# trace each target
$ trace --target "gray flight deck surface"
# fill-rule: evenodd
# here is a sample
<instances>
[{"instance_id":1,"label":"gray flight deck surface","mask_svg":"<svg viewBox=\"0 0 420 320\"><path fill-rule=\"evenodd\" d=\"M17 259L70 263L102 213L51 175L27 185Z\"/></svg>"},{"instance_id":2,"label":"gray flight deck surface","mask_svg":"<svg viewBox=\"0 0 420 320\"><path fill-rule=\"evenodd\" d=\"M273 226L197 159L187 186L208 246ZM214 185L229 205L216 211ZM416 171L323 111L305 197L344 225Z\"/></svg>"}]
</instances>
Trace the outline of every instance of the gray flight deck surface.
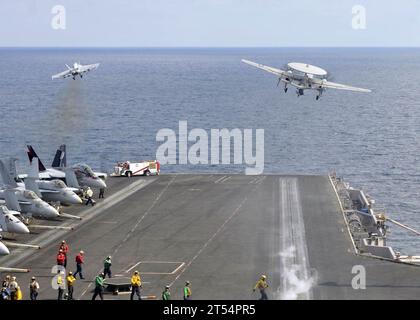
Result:
<instances>
[{"instance_id":1,"label":"gray flight deck surface","mask_svg":"<svg viewBox=\"0 0 420 320\"><path fill-rule=\"evenodd\" d=\"M110 178L105 200L98 200L96 207L75 206L67 209L66 213L84 216L83 221L63 220L65 225L75 225L73 231L37 230L38 235L21 236L17 241L42 244L41 250L11 248L12 255L0 258L0 266L31 268L31 273L15 275L23 290L24 298L28 299L28 284L31 276L36 275L41 287L39 299L56 299L57 293L51 288L52 270L60 241L65 238L70 247L69 270L75 271L74 255L81 249L85 251L84 280L76 280L74 297L78 299L91 299L93 287L92 279L102 270L102 261L108 254L113 256L112 272L117 277L129 277L135 269L141 272L143 284L142 296L155 296L159 299L164 285L171 285L172 299L181 299L184 282L190 280L194 299L258 299L258 293L252 293L252 287L261 274L266 274L270 287L268 294L271 299L291 298L296 290L290 277L284 274L297 267L298 277L316 277L316 282L309 291L298 293L300 299L415 299L420 297L420 268L357 256L353 253L352 244L336 196L327 176L289 176L197 175L167 175L156 177ZM354 290L351 285L352 269L356 265L366 266L367 290ZM129 299L127 295L106 295L104 299ZM43 222L47 224L62 225L55 222Z\"/></svg>"}]
</instances>

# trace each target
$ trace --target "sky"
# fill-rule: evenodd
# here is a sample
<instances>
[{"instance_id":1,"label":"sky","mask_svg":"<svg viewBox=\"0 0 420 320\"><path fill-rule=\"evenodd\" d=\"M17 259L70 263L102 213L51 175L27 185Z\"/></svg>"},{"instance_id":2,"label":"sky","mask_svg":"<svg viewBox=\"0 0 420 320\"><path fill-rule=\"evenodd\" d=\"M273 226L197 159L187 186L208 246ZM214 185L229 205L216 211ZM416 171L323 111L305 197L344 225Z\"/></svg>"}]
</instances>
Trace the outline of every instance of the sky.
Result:
<instances>
[{"instance_id":1,"label":"sky","mask_svg":"<svg viewBox=\"0 0 420 320\"><path fill-rule=\"evenodd\" d=\"M420 0L392 1L388 0L236 0L27 0L0 0L0 47L217 47L293 47L297 46L318 47L366 46L415 47L420 46ZM54 10L58 4L59 12Z\"/></svg>"}]
</instances>

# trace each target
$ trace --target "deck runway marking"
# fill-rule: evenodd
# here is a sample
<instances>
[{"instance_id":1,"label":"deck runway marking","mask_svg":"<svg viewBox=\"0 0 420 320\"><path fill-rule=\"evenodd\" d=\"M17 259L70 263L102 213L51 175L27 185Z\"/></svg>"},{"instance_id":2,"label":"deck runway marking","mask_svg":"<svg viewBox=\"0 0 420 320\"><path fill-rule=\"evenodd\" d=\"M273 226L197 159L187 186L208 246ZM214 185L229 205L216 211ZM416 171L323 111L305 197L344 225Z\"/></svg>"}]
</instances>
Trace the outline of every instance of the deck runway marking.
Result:
<instances>
[{"instance_id":1,"label":"deck runway marking","mask_svg":"<svg viewBox=\"0 0 420 320\"><path fill-rule=\"evenodd\" d=\"M248 182L248 184L252 184L259 178L255 178L251 180Z\"/></svg>"},{"instance_id":2,"label":"deck runway marking","mask_svg":"<svg viewBox=\"0 0 420 320\"><path fill-rule=\"evenodd\" d=\"M224 183L232 178L232 176L227 176L227 177L220 182L220 183Z\"/></svg>"},{"instance_id":3,"label":"deck runway marking","mask_svg":"<svg viewBox=\"0 0 420 320\"><path fill-rule=\"evenodd\" d=\"M185 264L185 262L181 262L177 261L176 262L170 261L139 261L124 272L128 273L134 269L142 264L172 264L176 265L176 268L169 272L152 272L148 271L144 272L140 271L140 274L159 275L172 275L177 273Z\"/></svg>"},{"instance_id":4,"label":"deck runway marking","mask_svg":"<svg viewBox=\"0 0 420 320\"><path fill-rule=\"evenodd\" d=\"M257 177L248 182L248 184L261 184L266 178L266 176L259 176L261 177Z\"/></svg>"},{"instance_id":5,"label":"deck runway marking","mask_svg":"<svg viewBox=\"0 0 420 320\"><path fill-rule=\"evenodd\" d=\"M139 225L150 212L158 202L162 196L169 187L175 180L177 176L178 175L174 175L157 196L154 200L152 204L150 206L145 212L137 221L133 228L129 231L123 241L116 247L111 255L111 256L115 256L116 254L122 246L130 237L132 233L136 230ZM92 285L92 283L89 283L89 284L79 297L79 300L83 297ZM101 272L102 268L100 269L99 269L98 273Z\"/></svg>"},{"instance_id":6,"label":"deck runway marking","mask_svg":"<svg viewBox=\"0 0 420 320\"><path fill-rule=\"evenodd\" d=\"M221 182L223 182L221 181L227 177L228 176L223 176L218 179L213 182L217 184Z\"/></svg>"},{"instance_id":7,"label":"deck runway marking","mask_svg":"<svg viewBox=\"0 0 420 320\"><path fill-rule=\"evenodd\" d=\"M280 237L280 246L281 250L280 257L280 269L285 273L282 277L282 285L280 289L281 297L287 299L294 299L298 298L305 299L311 299L312 293L310 281L312 281L309 270L309 261L302 210L297 182L297 178L279 178L280 206L280 230L282 230ZM292 278L297 278L297 281L302 283L302 285L308 286L308 290L303 290L303 292L297 288L295 282Z\"/></svg>"}]
</instances>

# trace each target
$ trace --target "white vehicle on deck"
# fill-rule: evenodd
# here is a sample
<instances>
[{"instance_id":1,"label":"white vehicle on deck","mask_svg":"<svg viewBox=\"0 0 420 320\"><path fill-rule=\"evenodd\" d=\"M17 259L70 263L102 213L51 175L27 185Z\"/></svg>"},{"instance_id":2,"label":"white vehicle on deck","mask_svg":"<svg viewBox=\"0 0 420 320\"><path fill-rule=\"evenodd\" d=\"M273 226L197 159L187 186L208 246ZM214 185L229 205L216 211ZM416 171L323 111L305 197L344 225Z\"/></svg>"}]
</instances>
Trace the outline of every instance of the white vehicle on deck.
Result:
<instances>
[{"instance_id":1,"label":"white vehicle on deck","mask_svg":"<svg viewBox=\"0 0 420 320\"><path fill-rule=\"evenodd\" d=\"M159 175L160 171L160 164L157 160L147 161L136 163L132 163L128 161L116 163L118 164L114 168L114 172L111 176L126 176L126 177L146 175L146 176L153 175Z\"/></svg>"}]
</instances>

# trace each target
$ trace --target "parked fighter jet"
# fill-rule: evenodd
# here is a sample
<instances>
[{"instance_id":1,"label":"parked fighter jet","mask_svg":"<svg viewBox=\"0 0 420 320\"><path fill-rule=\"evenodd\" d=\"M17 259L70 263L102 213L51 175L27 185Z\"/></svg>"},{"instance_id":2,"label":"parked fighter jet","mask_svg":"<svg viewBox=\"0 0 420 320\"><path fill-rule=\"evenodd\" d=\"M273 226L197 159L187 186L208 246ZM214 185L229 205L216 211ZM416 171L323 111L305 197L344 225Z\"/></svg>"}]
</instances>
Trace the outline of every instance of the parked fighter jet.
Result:
<instances>
[{"instance_id":1,"label":"parked fighter jet","mask_svg":"<svg viewBox=\"0 0 420 320\"><path fill-rule=\"evenodd\" d=\"M9 255L10 253L9 249L0 241L0 257L2 255ZM1 234L0 236L0 240L2 239ZM0 228L0 232L2 231Z\"/></svg>"},{"instance_id":2,"label":"parked fighter jet","mask_svg":"<svg viewBox=\"0 0 420 320\"><path fill-rule=\"evenodd\" d=\"M4 160L3 158L0 162L0 175L3 181L3 186L0 190L0 199L5 201L10 200L11 193L17 196L15 201L18 205L11 206L7 205L9 209L19 211L26 215L42 218L49 219L58 217L59 215L58 211L53 207L38 197L36 193L18 186L15 180L9 176L10 168L6 168L10 163L10 159Z\"/></svg>"},{"instance_id":3,"label":"parked fighter jet","mask_svg":"<svg viewBox=\"0 0 420 320\"><path fill-rule=\"evenodd\" d=\"M32 162L29 174L24 180L24 182L18 182L17 186L30 190L34 192L43 199L48 202L59 202L64 205L79 204L83 202L80 197L75 193L80 190L77 188L72 188L68 187L63 181L58 179L50 180L39 180L39 166L38 159L34 157L35 161ZM18 176L15 163L15 159L11 159L12 163L10 163L11 170L10 174L12 179L19 180Z\"/></svg>"},{"instance_id":4,"label":"parked fighter jet","mask_svg":"<svg viewBox=\"0 0 420 320\"><path fill-rule=\"evenodd\" d=\"M52 76L52 80L60 78L64 78L71 77L75 80L76 76L80 76L81 79L85 73L92 71L98 68L99 67L99 63L87 65L83 65L79 63L75 62L72 67L71 67L66 64L66 66L68 70L65 71Z\"/></svg>"},{"instance_id":5,"label":"parked fighter jet","mask_svg":"<svg viewBox=\"0 0 420 320\"><path fill-rule=\"evenodd\" d=\"M16 217L20 215L20 213L18 212L9 210L6 206L2 205L0 207L0 229L1 229L5 232L9 233L24 234L29 234L30 232L26 225L18 218Z\"/></svg>"},{"instance_id":6,"label":"parked fighter jet","mask_svg":"<svg viewBox=\"0 0 420 320\"><path fill-rule=\"evenodd\" d=\"M65 179L68 186L75 188L83 187L87 186L93 188L107 188L106 184L104 180L107 176L107 173L95 172L86 164L77 164L71 167L66 167L66 156L65 145L61 145L57 151L52 166L54 168L46 168L41 161L32 147L33 146L27 145L28 150L27 153L31 163L34 158L38 158L39 169L40 171L39 177L42 179Z\"/></svg>"}]
</instances>

